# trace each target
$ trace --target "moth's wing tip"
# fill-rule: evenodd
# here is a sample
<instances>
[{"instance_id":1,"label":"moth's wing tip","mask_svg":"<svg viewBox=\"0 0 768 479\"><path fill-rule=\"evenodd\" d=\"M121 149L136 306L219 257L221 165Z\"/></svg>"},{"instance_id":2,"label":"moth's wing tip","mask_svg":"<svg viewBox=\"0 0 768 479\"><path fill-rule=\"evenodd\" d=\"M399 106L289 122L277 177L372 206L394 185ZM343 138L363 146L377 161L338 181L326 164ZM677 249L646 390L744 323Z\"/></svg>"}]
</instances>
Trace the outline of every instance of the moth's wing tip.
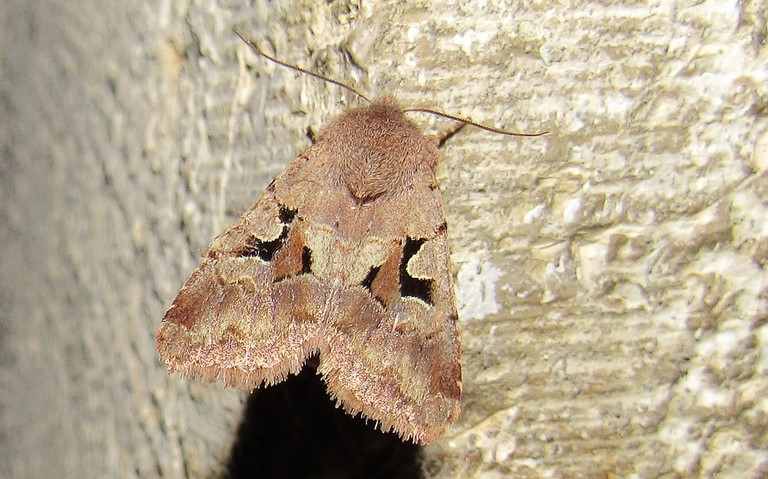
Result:
<instances>
[{"instance_id":1,"label":"moth's wing tip","mask_svg":"<svg viewBox=\"0 0 768 479\"><path fill-rule=\"evenodd\" d=\"M328 391L330 395L335 401L337 407L341 407L346 413L354 417L359 415L364 419L373 421L378 429L383 433L395 433L401 440L411 442L420 445L426 445L432 442L444 432L445 427L428 431L413 427L413 425L407 422L399 420L393 416L383 415L371 410L369 405L349 395L341 396L337 394L338 388L335 389L328 385Z\"/></svg>"},{"instance_id":2,"label":"moth's wing tip","mask_svg":"<svg viewBox=\"0 0 768 479\"><path fill-rule=\"evenodd\" d=\"M320 354L321 364L318 370L327 386L330 395L347 413L353 416L360 414L367 418L376 422L378 428L385 433L392 431L405 441L409 441L421 445L427 445L439 438L458 416L460 409L460 400L439 393L435 396L427 398L420 404L401 395L397 397L370 397L370 391L387 391L386 387L371 387L372 381L350 381L338 367L323 361L323 353ZM367 390L367 394L359 394Z\"/></svg>"},{"instance_id":3,"label":"moth's wing tip","mask_svg":"<svg viewBox=\"0 0 768 479\"><path fill-rule=\"evenodd\" d=\"M310 356L316 351L315 341L307 341L291 353L278 357L253 354L253 351L235 351L249 346L224 340L220 344L200 342L200 334L170 318L163 320L156 334L157 355L169 373L175 373L187 378L207 383L219 382L228 387L250 391L263 385L272 385L282 381L292 374L298 374ZM269 350L264 345L261 350Z\"/></svg>"}]
</instances>

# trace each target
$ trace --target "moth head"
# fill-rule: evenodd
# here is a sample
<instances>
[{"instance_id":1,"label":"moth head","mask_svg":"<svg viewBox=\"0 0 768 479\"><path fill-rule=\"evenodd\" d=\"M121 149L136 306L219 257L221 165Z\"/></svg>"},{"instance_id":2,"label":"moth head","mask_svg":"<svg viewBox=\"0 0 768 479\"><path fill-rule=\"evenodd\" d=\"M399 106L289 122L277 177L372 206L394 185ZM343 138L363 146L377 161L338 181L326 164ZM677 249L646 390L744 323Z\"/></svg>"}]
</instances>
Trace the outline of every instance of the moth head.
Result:
<instances>
[{"instance_id":1,"label":"moth head","mask_svg":"<svg viewBox=\"0 0 768 479\"><path fill-rule=\"evenodd\" d=\"M437 143L433 140L423 135L415 124L406 118L402 109L392 97L386 97L373 101L370 105L346 111L321 132L317 144L336 168L338 175L337 181L346 186L352 195L363 202L385 194L396 193L410 187L415 177L423 172L431 172L438 160Z\"/></svg>"}]
</instances>

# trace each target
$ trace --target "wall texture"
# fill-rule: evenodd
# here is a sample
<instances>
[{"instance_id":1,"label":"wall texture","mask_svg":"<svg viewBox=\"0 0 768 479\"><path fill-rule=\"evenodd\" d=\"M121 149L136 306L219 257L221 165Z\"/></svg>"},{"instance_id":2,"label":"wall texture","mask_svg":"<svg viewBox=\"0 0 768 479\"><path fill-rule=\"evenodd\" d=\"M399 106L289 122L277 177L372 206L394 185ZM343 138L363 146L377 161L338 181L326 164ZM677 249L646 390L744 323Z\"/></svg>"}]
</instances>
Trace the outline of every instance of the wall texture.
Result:
<instances>
[{"instance_id":1,"label":"wall texture","mask_svg":"<svg viewBox=\"0 0 768 479\"><path fill-rule=\"evenodd\" d=\"M0 302L0 477L216 477L224 468L243 409L245 393L168 376L154 354L154 332L164 312L210 240L243 210L309 141L304 134L358 101L337 88L277 67L253 56L230 30L234 27L286 60L354 84L370 94L394 93L406 105L433 107L513 130L550 133L536 139L515 139L467 128L445 145L438 177L445 197L462 328L465 396L461 418L442 440L422 451L423 475L441 477L765 477L768 473L768 126L768 8L763 1L633 2L501 2L477 0L429 2L222 2L169 0L157 2L11 0L0 5L0 237L4 248ZM414 114L427 131L443 129L450 123Z\"/></svg>"}]
</instances>

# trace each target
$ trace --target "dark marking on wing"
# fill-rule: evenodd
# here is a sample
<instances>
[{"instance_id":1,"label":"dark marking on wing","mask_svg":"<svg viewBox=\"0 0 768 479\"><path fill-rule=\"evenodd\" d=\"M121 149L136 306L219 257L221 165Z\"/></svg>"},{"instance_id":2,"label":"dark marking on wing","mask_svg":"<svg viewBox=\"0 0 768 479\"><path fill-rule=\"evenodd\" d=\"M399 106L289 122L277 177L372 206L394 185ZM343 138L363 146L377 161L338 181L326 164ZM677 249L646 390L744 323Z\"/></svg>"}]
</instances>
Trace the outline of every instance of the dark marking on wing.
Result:
<instances>
[{"instance_id":1,"label":"dark marking on wing","mask_svg":"<svg viewBox=\"0 0 768 479\"><path fill-rule=\"evenodd\" d=\"M429 305L433 305L432 294L432 286L433 280L417 278L411 277L407 270L408 263L418 252L421 247L426 241L423 239L413 239L408 237L403 247L403 255L399 266L400 286L400 292L403 297L408 296L417 298L423 301Z\"/></svg>"}]
</instances>

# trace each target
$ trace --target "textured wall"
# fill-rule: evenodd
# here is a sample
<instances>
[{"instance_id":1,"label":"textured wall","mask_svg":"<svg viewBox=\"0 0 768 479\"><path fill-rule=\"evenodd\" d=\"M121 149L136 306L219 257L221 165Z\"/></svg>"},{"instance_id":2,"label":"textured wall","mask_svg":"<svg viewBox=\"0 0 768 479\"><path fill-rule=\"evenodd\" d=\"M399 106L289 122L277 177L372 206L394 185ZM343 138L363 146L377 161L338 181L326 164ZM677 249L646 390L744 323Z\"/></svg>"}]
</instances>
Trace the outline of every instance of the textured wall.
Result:
<instances>
[{"instance_id":1,"label":"textured wall","mask_svg":"<svg viewBox=\"0 0 768 479\"><path fill-rule=\"evenodd\" d=\"M228 456L245 394L167 376L154 355L154 332L165 310L209 241L246 206L308 142L305 134L357 100L338 89L256 59L231 32L233 25L283 58L355 84L373 94L392 92L406 105L429 106L520 131L551 131L545 138L512 139L468 128L445 144L439 178L445 197L462 324L465 393L462 416L443 440L423 450L425 474L446 477L763 477L768 474L768 345L768 178L766 8L765 2L524 2L275 2L246 7L237 2L7 1L0 8L0 238L5 246L0 299L0 477L203 477L216 474ZM414 114L425 129L442 129L449 123Z\"/></svg>"}]
</instances>

